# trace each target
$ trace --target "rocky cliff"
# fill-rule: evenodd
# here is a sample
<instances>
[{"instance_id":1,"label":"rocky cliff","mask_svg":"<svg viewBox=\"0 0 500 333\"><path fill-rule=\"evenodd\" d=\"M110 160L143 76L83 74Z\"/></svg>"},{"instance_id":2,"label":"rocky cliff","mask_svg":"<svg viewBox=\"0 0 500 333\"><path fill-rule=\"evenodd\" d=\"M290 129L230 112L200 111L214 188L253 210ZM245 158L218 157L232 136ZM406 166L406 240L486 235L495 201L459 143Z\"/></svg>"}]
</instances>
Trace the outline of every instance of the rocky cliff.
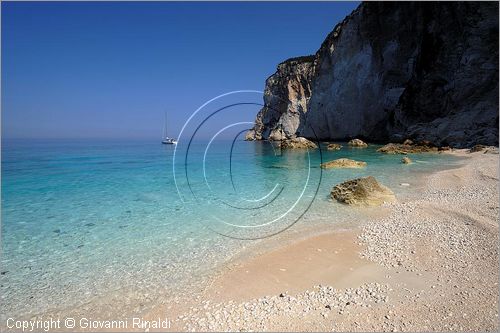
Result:
<instances>
[{"instance_id":1,"label":"rocky cliff","mask_svg":"<svg viewBox=\"0 0 500 333\"><path fill-rule=\"evenodd\" d=\"M306 57L292 58L278 65L276 73L269 77L266 81L266 85L264 93L264 106L258 114L256 120L254 129L247 134L247 138L265 139L276 140L287 137L291 137L295 135L298 129L300 123L305 121L305 115L311 94L310 84L313 78L314 56L304 56Z\"/></svg>"},{"instance_id":2,"label":"rocky cliff","mask_svg":"<svg viewBox=\"0 0 500 333\"><path fill-rule=\"evenodd\" d=\"M278 65L277 72L267 79L263 107L257 116L254 129L247 133L247 139L278 139L282 137L302 136L316 140L342 140L358 137L371 141L399 141L407 138L430 141L437 145L448 145L460 147L478 144L498 145L498 2L417 2L413 3L383 2L368 2L362 4L329 34L315 55L290 59Z\"/></svg>"}]
</instances>

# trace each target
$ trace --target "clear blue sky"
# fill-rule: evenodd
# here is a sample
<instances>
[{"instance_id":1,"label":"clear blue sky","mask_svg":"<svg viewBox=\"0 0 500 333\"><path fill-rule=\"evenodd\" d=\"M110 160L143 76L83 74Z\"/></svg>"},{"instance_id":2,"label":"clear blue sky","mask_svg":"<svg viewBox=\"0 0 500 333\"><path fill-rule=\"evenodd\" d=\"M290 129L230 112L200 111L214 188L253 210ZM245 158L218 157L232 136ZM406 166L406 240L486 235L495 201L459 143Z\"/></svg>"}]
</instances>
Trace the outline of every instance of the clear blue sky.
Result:
<instances>
[{"instance_id":1,"label":"clear blue sky","mask_svg":"<svg viewBox=\"0 0 500 333\"><path fill-rule=\"evenodd\" d=\"M43 3L2 2L2 138L98 138L111 137L158 138L161 134L164 110L169 109L169 130L174 136L192 111L211 98L225 92L243 89L263 90L266 78L274 72L278 63L288 58L314 53L334 26L358 6L359 2L275 3L173 3L165 2L133 3L129 2Z\"/></svg>"}]
</instances>

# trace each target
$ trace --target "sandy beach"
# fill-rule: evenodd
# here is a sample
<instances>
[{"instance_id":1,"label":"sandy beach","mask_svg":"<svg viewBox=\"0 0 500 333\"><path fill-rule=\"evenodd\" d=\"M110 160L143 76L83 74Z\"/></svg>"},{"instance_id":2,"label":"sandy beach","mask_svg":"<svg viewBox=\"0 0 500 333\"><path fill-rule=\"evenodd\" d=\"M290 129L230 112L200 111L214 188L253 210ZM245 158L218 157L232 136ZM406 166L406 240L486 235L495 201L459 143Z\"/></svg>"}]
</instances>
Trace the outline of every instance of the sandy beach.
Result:
<instances>
[{"instance_id":1,"label":"sandy beach","mask_svg":"<svg viewBox=\"0 0 500 333\"><path fill-rule=\"evenodd\" d=\"M459 168L437 172L427 177L416 199L385 204L382 216L369 217L354 228L340 230L291 243L245 260L235 260L217 276L196 300L184 300L178 304L157 307L145 316L152 319L166 312L172 320L172 330L219 331L279 330L336 331L427 331L467 330L493 331L498 329L498 219L499 209L498 154L457 150L450 153L465 157L463 165Z\"/></svg>"}]
</instances>

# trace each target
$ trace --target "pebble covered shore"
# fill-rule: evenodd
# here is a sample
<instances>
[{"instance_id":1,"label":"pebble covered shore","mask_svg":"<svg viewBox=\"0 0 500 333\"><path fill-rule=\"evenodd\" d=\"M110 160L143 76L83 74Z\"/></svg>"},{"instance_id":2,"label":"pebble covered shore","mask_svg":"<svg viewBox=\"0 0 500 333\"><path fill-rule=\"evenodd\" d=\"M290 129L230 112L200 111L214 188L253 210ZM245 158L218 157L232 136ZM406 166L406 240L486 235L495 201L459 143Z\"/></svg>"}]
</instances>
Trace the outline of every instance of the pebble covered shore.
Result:
<instances>
[{"instance_id":1,"label":"pebble covered shore","mask_svg":"<svg viewBox=\"0 0 500 333\"><path fill-rule=\"evenodd\" d=\"M356 331L464 331L469 330L496 331L498 327L498 223L499 211L498 154L468 153L469 157L461 168L439 172L429 176L424 190L418 195L419 199L385 204L391 213L382 218L365 221L360 228L358 240L363 247L360 256L383 266L389 271L386 277L387 283L368 283L355 288L337 289L333 286L318 286L293 296L285 290L280 294L242 302L212 303L208 300L202 301L177 318L178 327L188 331L249 331L292 330L323 331L327 330ZM400 277L403 273L412 276L416 283L403 282Z\"/></svg>"}]
</instances>

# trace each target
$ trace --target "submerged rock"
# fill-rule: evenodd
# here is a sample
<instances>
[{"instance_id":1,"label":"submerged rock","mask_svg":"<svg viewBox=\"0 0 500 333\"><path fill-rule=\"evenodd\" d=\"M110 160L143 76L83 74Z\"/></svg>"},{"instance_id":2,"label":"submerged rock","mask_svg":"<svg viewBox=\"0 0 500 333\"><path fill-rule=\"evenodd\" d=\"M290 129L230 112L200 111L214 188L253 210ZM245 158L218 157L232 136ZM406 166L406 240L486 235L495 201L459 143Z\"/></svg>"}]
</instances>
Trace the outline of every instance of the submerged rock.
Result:
<instances>
[{"instance_id":1,"label":"submerged rock","mask_svg":"<svg viewBox=\"0 0 500 333\"><path fill-rule=\"evenodd\" d=\"M360 148L364 148L368 147L368 144L363 141L359 139L353 139L348 142L348 146Z\"/></svg>"},{"instance_id":2,"label":"submerged rock","mask_svg":"<svg viewBox=\"0 0 500 333\"><path fill-rule=\"evenodd\" d=\"M343 147L339 144L338 144L332 143L334 144L328 144L327 149L328 150L339 150Z\"/></svg>"},{"instance_id":3,"label":"submerged rock","mask_svg":"<svg viewBox=\"0 0 500 333\"><path fill-rule=\"evenodd\" d=\"M301 137L295 137L297 138L286 139L288 140L283 140L281 143L281 147L284 149L306 149L310 148L312 149L317 148L317 145L313 142L305 138Z\"/></svg>"},{"instance_id":4,"label":"submerged rock","mask_svg":"<svg viewBox=\"0 0 500 333\"><path fill-rule=\"evenodd\" d=\"M409 164L413 163L411 159L410 158L405 156L405 157L402 158L401 162L404 164Z\"/></svg>"},{"instance_id":5,"label":"submerged rock","mask_svg":"<svg viewBox=\"0 0 500 333\"><path fill-rule=\"evenodd\" d=\"M361 168L366 167L367 163L362 161L357 161L345 158L341 158L339 159L338 159L323 163L319 166L322 168Z\"/></svg>"},{"instance_id":6,"label":"submerged rock","mask_svg":"<svg viewBox=\"0 0 500 333\"><path fill-rule=\"evenodd\" d=\"M437 152L439 148L428 145L420 144L411 145L405 144L390 143L376 150L379 152L389 154L401 154L416 153L433 152Z\"/></svg>"},{"instance_id":7,"label":"submerged rock","mask_svg":"<svg viewBox=\"0 0 500 333\"><path fill-rule=\"evenodd\" d=\"M349 180L333 187L331 191L331 197L337 201L351 205L366 205L373 206L380 205L385 202L394 201L395 199L394 193L388 188L381 184L372 176L368 176L368 177Z\"/></svg>"}]
</instances>

